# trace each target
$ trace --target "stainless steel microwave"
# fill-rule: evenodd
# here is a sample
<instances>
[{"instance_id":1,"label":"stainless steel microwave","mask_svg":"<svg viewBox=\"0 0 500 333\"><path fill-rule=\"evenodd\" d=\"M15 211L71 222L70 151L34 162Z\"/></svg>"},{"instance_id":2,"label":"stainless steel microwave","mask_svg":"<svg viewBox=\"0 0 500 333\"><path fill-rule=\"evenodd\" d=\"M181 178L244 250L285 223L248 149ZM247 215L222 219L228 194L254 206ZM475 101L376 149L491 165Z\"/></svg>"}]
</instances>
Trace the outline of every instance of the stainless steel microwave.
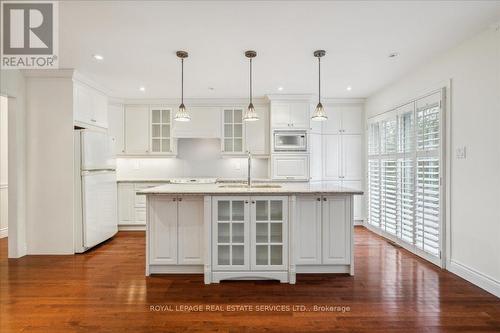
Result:
<instances>
[{"instance_id":1,"label":"stainless steel microwave","mask_svg":"<svg viewBox=\"0 0 500 333\"><path fill-rule=\"evenodd\" d=\"M277 130L274 133L274 151L278 152L283 151L307 151L307 133L305 130L301 131Z\"/></svg>"}]
</instances>

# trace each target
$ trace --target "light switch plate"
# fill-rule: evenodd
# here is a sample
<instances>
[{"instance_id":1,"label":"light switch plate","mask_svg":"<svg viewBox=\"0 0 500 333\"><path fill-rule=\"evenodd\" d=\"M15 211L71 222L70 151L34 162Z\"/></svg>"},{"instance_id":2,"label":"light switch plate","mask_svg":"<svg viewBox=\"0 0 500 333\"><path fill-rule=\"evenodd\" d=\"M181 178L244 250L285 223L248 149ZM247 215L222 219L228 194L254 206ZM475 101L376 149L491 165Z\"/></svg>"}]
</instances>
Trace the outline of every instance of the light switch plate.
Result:
<instances>
[{"instance_id":1,"label":"light switch plate","mask_svg":"<svg viewBox=\"0 0 500 333\"><path fill-rule=\"evenodd\" d=\"M456 159L466 159L466 146L456 147Z\"/></svg>"}]
</instances>

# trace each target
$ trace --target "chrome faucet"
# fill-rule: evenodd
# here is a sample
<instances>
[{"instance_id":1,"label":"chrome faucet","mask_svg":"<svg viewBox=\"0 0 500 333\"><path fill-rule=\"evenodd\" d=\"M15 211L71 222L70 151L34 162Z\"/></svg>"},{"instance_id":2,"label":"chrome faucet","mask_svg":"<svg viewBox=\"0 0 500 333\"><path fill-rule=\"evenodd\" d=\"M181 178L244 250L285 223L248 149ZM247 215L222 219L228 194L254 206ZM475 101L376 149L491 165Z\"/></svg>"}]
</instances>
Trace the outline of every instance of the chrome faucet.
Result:
<instances>
[{"instance_id":1,"label":"chrome faucet","mask_svg":"<svg viewBox=\"0 0 500 333\"><path fill-rule=\"evenodd\" d=\"M247 152L248 156L248 172L247 185L250 189L251 185L251 159L252 157L250 151Z\"/></svg>"}]
</instances>

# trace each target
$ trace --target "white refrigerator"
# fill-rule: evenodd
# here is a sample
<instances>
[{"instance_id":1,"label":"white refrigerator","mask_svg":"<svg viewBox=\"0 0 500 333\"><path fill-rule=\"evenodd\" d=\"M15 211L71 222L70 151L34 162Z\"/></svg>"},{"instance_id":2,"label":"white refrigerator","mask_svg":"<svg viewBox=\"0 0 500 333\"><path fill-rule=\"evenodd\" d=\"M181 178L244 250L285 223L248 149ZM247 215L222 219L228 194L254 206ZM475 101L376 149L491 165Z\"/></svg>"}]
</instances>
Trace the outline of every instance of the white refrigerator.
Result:
<instances>
[{"instance_id":1,"label":"white refrigerator","mask_svg":"<svg viewBox=\"0 0 500 333\"><path fill-rule=\"evenodd\" d=\"M88 130L75 130L74 136L75 150L75 207L74 240L75 253L81 253L110 238L117 233L117 223L118 219L116 171L115 159L112 153L110 138L103 132Z\"/></svg>"}]
</instances>

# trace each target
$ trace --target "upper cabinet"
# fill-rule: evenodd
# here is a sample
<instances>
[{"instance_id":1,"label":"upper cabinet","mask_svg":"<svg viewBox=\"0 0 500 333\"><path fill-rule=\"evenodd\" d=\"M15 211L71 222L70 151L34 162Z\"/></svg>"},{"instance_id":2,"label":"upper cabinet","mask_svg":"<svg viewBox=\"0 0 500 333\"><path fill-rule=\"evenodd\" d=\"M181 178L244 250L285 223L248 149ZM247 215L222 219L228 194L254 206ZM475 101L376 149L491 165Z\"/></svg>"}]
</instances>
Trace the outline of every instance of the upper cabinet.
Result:
<instances>
[{"instance_id":1,"label":"upper cabinet","mask_svg":"<svg viewBox=\"0 0 500 333\"><path fill-rule=\"evenodd\" d=\"M125 153L128 155L140 155L149 153L150 135L149 105L127 105L125 108Z\"/></svg>"},{"instance_id":2,"label":"upper cabinet","mask_svg":"<svg viewBox=\"0 0 500 333\"><path fill-rule=\"evenodd\" d=\"M299 101L283 102L271 102L271 127L274 129L310 129L310 102L305 102Z\"/></svg>"},{"instance_id":3,"label":"upper cabinet","mask_svg":"<svg viewBox=\"0 0 500 333\"><path fill-rule=\"evenodd\" d=\"M362 134L364 121L363 114L363 106L360 104L351 104L353 105L345 104L338 105L332 104L326 104L325 108L328 115L328 120L322 122L322 130L323 134Z\"/></svg>"},{"instance_id":4,"label":"upper cabinet","mask_svg":"<svg viewBox=\"0 0 500 333\"><path fill-rule=\"evenodd\" d=\"M151 126L150 133L151 143L150 141L151 152L155 154L168 153L172 152L172 141L171 137L172 119L172 109L160 106L151 106L151 114L150 112Z\"/></svg>"},{"instance_id":5,"label":"upper cabinet","mask_svg":"<svg viewBox=\"0 0 500 333\"><path fill-rule=\"evenodd\" d=\"M108 117L109 119L108 134L114 144L112 148L115 155L120 155L125 153L125 143L124 120L125 115L123 105L115 104L110 104L108 107Z\"/></svg>"},{"instance_id":6,"label":"upper cabinet","mask_svg":"<svg viewBox=\"0 0 500 333\"><path fill-rule=\"evenodd\" d=\"M269 153L270 142L269 141L269 112L267 107L262 107L256 106L256 111L259 117L258 121L245 122L244 126L245 138L245 144L246 150L255 155L268 155Z\"/></svg>"},{"instance_id":7,"label":"upper cabinet","mask_svg":"<svg viewBox=\"0 0 500 333\"><path fill-rule=\"evenodd\" d=\"M108 103L107 96L103 93L85 84L76 81L74 85L73 95L74 111L74 117L75 123L84 127L88 125L106 128L108 127Z\"/></svg>"},{"instance_id":8,"label":"upper cabinet","mask_svg":"<svg viewBox=\"0 0 500 333\"><path fill-rule=\"evenodd\" d=\"M222 142L222 152L225 154L242 154L244 151L244 139L243 118L243 108L223 108L222 113L222 119L223 125L222 130L223 134L221 144Z\"/></svg>"}]
</instances>

